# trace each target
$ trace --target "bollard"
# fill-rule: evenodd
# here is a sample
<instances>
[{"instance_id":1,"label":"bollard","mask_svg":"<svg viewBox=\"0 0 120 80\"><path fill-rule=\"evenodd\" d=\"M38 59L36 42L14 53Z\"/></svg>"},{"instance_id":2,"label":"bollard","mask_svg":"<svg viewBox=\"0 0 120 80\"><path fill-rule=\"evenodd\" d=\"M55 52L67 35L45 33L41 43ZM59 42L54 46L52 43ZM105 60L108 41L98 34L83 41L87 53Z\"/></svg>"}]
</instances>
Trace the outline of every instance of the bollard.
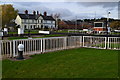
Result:
<instances>
[{"instance_id":1,"label":"bollard","mask_svg":"<svg viewBox=\"0 0 120 80\"><path fill-rule=\"evenodd\" d=\"M15 58L21 60L24 59L23 54L24 49L24 45L23 44L19 44L18 47L18 56L19 57Z\"/></svg>"}]
</instances>

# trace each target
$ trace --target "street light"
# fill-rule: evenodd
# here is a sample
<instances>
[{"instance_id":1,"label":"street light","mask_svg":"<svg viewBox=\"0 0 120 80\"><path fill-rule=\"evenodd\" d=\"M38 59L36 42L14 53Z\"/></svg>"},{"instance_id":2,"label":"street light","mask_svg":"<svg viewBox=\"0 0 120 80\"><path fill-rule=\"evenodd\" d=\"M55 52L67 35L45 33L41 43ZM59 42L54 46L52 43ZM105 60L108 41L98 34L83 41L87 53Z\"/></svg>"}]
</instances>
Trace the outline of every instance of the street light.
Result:
<instances>
[{"instance_id":1,"label":"street light","mask_svg":"<svg viewBox=\"0 0 120 80\"><path fill-rule=\"evenodd\" d=\"M84 22L84 18L82 21L82 30L83 28Z\"/></svg>"},{"instance_id":2,"label":"street light","mask_svg":"<svg viewBox=\"0 0 120 80\"><path fill-rule=\"evenodd\" d=\"M76 15L75 27L75 32L77 29L77 17Z\"/></svg>"},{"instance_id":3,"label":"street light","mask_svg":"<svg viewBox=\"0 0 120 80\"><path fill-rule=\"evenodd\" d=\"M107 24L106 29L108 35L108 31L109 23L109 17L111 13L109 11L107 14Z\"/></svg>"}]
</instances>

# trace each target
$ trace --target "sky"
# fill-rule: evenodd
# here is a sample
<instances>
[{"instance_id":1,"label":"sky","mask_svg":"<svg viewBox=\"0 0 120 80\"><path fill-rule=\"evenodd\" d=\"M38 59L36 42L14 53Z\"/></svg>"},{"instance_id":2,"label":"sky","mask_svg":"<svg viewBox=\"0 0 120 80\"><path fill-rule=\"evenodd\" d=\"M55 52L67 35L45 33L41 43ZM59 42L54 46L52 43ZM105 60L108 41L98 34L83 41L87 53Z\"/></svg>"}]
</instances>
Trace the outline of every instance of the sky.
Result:
<instances>
[{"instance_id":1,"label":"sky","mask_svg":"<svg viewBox=\"0 0 120 80\"><path fill-rule=\"evenodd\" d=\"M80 1L72 2L69 1L65 2L38 2L40 1L36 2L31 2L33 1L29 2L31 1L27 2L28 1L24 2L2 2L5 4L13 4L14 8L19 10L19 13L24 13L24 12L26 9L30 12L28 13L32 13L35 9L35 11L39 11L42 15L45 10L47 13L47 15L55 14L56 13L60 14L60 18L63 19L67 20L76 19L76 18L79 19L87 19L85 18L89 19L89 18L91 19L96 18L107 17L107 13L110 12L111 14L110 13L110 18L112 18L117 19L118 17L118 2L111 2L113 1L107 2L78 2Z\"/></svg>"}]
</instances>

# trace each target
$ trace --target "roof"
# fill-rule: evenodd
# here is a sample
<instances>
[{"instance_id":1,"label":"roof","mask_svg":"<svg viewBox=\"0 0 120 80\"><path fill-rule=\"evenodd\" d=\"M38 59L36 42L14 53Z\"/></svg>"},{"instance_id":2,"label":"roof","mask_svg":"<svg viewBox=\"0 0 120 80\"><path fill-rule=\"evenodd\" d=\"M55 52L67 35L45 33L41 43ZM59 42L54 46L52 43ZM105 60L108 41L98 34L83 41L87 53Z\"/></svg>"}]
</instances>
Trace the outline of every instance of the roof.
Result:
<instances>
[{"instance_id":1,"label":"roof","mask_svg":"<svg viewBox=\"0 0 120 80\"><path fill-rule=\"evenodd\" d=\"M42 16L44 20L56 20L51 16Z\"/></svg>"},{"instance_id":2,"label":"roof","mask_svg":"<svg viewBox=\"0 0 120 80\"><path fill-rule=\"evenodd\" d=\"M6 25L9 27L13 27L17 25L15 22L11 22Z\"/></svg>"},{"instance_id":3,"label":"roof","mask_svg":"<svg viewBox=\"0 0 120 80\"><path fill-rule=\"evenodd\" d=\"M40 14L40 15L29 14L25 15L27 14L17 14L21 17L19 18L26 19L37 19L41 16L42 16L44 20L56 20L51 16L45 16Z\"/></svg>"}]
</instances>

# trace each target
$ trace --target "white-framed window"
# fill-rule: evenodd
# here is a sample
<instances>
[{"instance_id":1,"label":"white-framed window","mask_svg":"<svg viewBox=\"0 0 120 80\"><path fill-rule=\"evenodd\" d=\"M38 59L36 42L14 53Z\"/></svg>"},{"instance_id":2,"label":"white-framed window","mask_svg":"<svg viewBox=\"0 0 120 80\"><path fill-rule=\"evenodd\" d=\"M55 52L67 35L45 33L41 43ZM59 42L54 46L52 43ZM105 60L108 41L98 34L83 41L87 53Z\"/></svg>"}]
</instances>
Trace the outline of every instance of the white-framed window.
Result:
<instances>
[{"instance_id":1,"label":"white-framed window","mask_svg":"<svg viewBox=\"0 0 120 80\"><path fill-rule=\"evenodd\" d=\"M28 26L24 25L24 29L27 29L27 27Z\"/></svg>"},{"instance_id":2,"label":"white-framed window","mask_svg":"<svg viewBox=\"0 0 120 80\"><path fill-rule=\"evenodd\" d=\"M30 29L32 29L32 25L31 24Z\"/></svg>"},{"instance_id":3,"label":"white-framed window","mask_svg":"<svg viewBox=\"0 0 120 80\"><path fill-rule=\"evenodd\" d=\"M55 23L55 21L52 22Z\"/></svg>"}]
</instances>

